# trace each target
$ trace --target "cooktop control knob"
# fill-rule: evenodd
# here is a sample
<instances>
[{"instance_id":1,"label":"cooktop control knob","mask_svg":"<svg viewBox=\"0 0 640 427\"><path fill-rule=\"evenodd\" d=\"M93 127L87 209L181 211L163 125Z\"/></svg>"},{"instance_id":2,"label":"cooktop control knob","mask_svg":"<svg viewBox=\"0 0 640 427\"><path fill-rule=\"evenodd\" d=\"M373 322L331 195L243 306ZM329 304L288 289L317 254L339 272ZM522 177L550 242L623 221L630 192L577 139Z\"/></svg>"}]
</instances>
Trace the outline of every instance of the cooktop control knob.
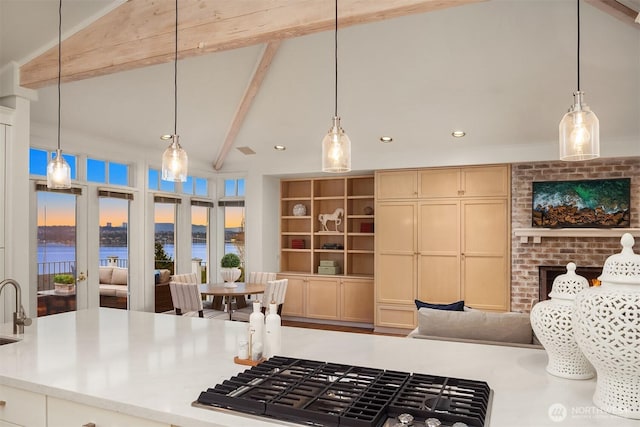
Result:
<instances>
[{"instance_id":1,"label":"cooktop control knob","mask_svg":"<svg viewBox=\"0 0 640 427\"><path fill-rule=\"evenodd\" d=\"M469 426L465 423L461 422L457 422L453 424L452 427L467 427Z\"/></svg>"},{"instance_id":2,"label":"cooktop control knob","mask_svg":"<svg viewBox=\"0 0 640 427\"><path fill-rule=\"evenodd\" d=\"M401 414L397 417L399 422L401 423L397 424L396 423L396 427L408 426L412 426L413 424L414 417L410 414L406 413L402 413L404 414Z\"/></svg>"},{"instance_id":3,"label":"cooktop control knob","mask_svg":"<svg viewBox=\"0 0 640 427\"><path fill-rule=\"evenodd\" d=\"M442 424L440 420L436 418L427 418L425 422L426 427L438 427Z\"/></svg>"}]
</instances>

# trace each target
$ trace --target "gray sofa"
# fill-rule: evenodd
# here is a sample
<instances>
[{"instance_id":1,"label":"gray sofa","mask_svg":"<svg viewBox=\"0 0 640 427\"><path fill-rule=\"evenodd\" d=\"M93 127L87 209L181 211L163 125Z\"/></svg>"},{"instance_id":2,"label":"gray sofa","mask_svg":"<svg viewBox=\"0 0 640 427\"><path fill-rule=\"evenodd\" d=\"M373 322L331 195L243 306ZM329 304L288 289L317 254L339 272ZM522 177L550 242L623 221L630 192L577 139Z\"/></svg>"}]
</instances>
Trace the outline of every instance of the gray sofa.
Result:
<instances>
[{"instance_id":1,"label":"gray sofa","mask_svg":"<svg viewBox=\"0 0 640 427\"><path fill-rule=\"evenodd\" d=\"M418 313L418 327L407 336L412 338L444 340L485 344L538 348L543 349L533 333L529 318L529 314L509 312L505 313L487 312L467 308L463 311L452 311L427 308L419 308Z\"/></svg>"}]
</instances>

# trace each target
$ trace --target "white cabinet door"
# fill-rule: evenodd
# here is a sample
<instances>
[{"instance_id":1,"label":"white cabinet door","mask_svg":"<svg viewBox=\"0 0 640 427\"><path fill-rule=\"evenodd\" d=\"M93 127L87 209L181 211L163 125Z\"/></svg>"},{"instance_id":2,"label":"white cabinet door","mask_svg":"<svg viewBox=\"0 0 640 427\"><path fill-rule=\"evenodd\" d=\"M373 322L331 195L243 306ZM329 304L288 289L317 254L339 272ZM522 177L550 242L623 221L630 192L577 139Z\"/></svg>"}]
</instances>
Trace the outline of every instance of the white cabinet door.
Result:
<instances>
[{"instance_id":1,"label":"white cabinet door","mask_svg":"<svg viewBox=\"0 0 640 427\"><path fill-rule=\"evenodd\" d=\"M5 425L10 426L19 425L17 426L42 427L46 426L46 398L44 395L6 386L0 385L0 426ZM3 425L2 422L8 422Z\"/></svg>"},{"instance_id":2,"label":"white cabinet door","mask_svg":"<svg viewBox=\"0 0 640 427\"><path fill-rule=\"evenodd\" d=\"M95 427L170 427L169 424L162 423L106 410L77 403L51 397L47 397L47 413L48 427L79 427L87 425L95 425Z\"/></svg>"}]
</instances>

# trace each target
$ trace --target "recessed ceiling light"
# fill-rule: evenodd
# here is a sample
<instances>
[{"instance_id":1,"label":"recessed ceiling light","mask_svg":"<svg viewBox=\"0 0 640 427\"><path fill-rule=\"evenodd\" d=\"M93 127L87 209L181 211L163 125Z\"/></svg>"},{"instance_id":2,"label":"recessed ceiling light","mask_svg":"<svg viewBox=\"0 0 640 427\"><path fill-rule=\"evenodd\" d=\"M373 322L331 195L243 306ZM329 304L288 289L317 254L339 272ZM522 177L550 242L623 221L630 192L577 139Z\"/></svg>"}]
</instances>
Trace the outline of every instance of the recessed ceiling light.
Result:
<instances>
[{"instance_id":1,"label":"recessed ceiling light","mask_svg":"<svg viewBox=\"0 0 640 427\"><path fill-rule=\"evenodd\" d=\"M455 130L457 131L453 131L451 134L453 137L458 138L464 137L467 134L464 131L460 130Z\"/></svg>"},{"instance_id":2,"label":"recessed ceiling light","mask_svg":"<svg viewBox=\"0 0 640 427\"><path fill-rule=\"evenodd\" d=\"M172 135L166 134L160 137L161 140L168 140L172 139Z\"/></svg>"},{"instance_id":3,"label":"recessed ceiling light","mask_svg":"<svg viewBox=\"0 0 640 427\"><path fill-rule=\"evenodd\" d=\"M383 136L379 138L382 143L391 143L393 140L393 138L389 136Z\"/></svg>"},{"instance_id":4,"label":"recessed ceiling light","mask_svg":"<svg viewBox=\"0 0 640 427\"><path fill-rule=\"evenodd\" d=\"M282 145L276 145L275 144L274 149L278 151L282 151L286 150L286 146Z\"/></svg>"}]
</instances>

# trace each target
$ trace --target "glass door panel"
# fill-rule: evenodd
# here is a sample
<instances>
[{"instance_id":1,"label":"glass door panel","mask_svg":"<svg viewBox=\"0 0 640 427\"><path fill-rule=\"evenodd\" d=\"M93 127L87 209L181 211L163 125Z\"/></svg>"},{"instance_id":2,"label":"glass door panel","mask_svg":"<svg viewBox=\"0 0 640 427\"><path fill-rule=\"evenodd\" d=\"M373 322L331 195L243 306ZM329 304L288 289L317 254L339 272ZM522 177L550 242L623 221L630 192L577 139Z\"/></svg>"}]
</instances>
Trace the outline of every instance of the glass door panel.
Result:
<instances>
[{"instance_id":1,"label":"glass door panel","mask_svg":"<svg viewBox=\"0 0 640 427\"><path fill-rule=\"evenodd\" d=\"M86 240L77 237L85 235L86 221L79 221L79 200L85 202L84 198L76 194L59 192L37 191L37 282L38 316L42 316L75 310L86 307L86 246Z\"/></svg>"},{"instance_id":2,"label":"glass door panel","mask_svg":"<svg viewBox=\"0 0 640 427\"><path fill-rule=\"evenodd\" d=\"M100 306L121 309L127 309L129 305L129 264L129 242L128 235L129 213L129 200L125 199L108 197L100 197L99 202L99 268Z\"/></svg>"}]
</instances>

